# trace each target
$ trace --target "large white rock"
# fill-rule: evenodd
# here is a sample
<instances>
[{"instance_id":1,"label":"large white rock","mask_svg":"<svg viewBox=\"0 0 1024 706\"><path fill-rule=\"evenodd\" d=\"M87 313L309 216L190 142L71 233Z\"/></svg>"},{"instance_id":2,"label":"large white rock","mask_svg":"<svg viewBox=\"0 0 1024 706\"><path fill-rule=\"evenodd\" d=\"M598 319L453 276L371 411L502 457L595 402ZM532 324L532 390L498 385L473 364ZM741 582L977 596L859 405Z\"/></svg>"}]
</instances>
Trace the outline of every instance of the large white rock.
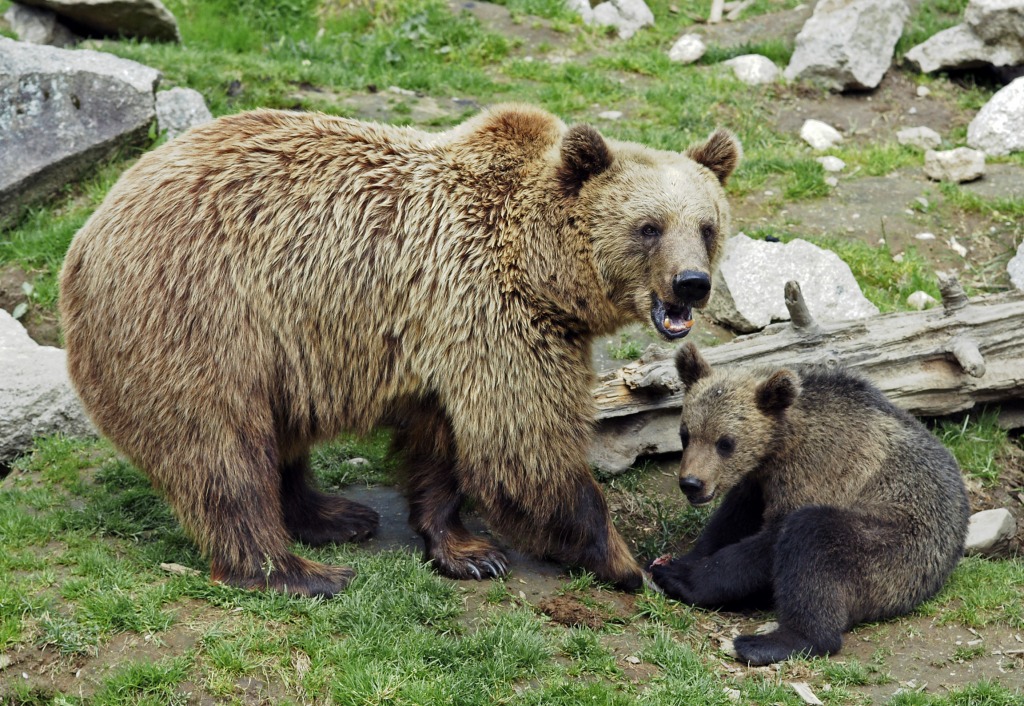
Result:
<instances>
[{"instance_id":1,"label":"large white rock","mask_svg":"<svg viewBox=\"0 0 1024 706\"><path fill-rule=\"evenodd\" d=\"M3 157L3 166L0 170L0 226L21 207L57 191L80 176L121 146L144 141L155 116L154 92L161 74L157 70L101 52L82 50L67 50L15 41L0 36L0 153Z\"/></svg>"},{"instance_id":2,"label":"large white rock","mask_svg":"<svg viewBox=\"0 0 1024 706\"><path fill-rule=\"evenodd\" d=\"M23 326L6 311L0 309L0 417L0 463L7 463L28 450L36 436L58 433L74 436L91 436L95 433L68 378L64 351L57 348L39 345L29 337Z\"/></svg>"},{"instance_id":3,"label":"large white rock","mask_svg":"<svg viewBox=\"0 0 1024 706\"><path fill-rule=\"evenodd\" d=\"M976 513L969 518L968 531L964 549L965 554L976 555L999 554L1016 532L1016 524L1012 514L1006 508L999 508Z\"/></svg>"},{"instance_id":4,"label":"large white rock","mask_svg":"<svg viewBox=\"0 0 1024 706\"><path fill-rule=\"evenodd\" d=\"M695 62L701 58L706 51L706 46L699 34L688 33L681 36L673 45L670 49L668 55L670 60L677 63L690 64Z\"/></svg>"},{"instance_id":5,"label":"large white rock","mask_svg":"<svg viewBox=\"0 0 1024 706\"><path fill-rule=\"evenodd\" d=\"M1016 254L1009 262L1007 268L1011 283L1017 290L1024 291L1024 241L1018 247Z\"/></svg>"},{"instance_id":6,"label":"large white rock","mask_svg":"<svg viewBox=\"0 0 1024 706\"><path fill-rule=\"evenodd\" d=\"M75 35L58 21L57 16L51 11L15 3L4 13L4 18L20 40L30 43L62 47L69 46L75 43L76 39Z\"/></svg>"},{"instance_id":7,"label":"large white rock","mask_svg":"<svg viewBox=\"0 0 1024 706\"><path fill-rule=\"evenodd\" d=\"M17 0L21 4L48 9L80 26L99 33L165 41L180 41L180 35L176 20L171 12L158 0Z\"/></svg>"},{"instance_id":8,"label":"large white rock","mask_svg":"<svg viewBox=\"0 0 1024 706\"><path fill-rule=\"evenodd\" d=\"M654 24L654 15L643 0L607 0L593 8L593 21L596 25L617 27L618 36L622 39L627 39L631 37L640 29Z\"/></svg>"},{"instance_id":9,"label":"large white rock","mask_svg":"<svg viewBox=\"0 0 1024 706\"><path fill-rule=\"evenodd\" d=\"M899 144L916 147L925 150L937 148L941 143L941 137L938 132L930 128L923 126L917 127L910 127L899 130L896 135Z\"/></svg>"},{"instance_id":10,"label":"large white rock","mask_svg":"<svg viewBox=\"0 0 1024 706\"><path fill-rule=\"evenodd\" d=\"M568 9L575 12L580 15L585 24L592 24L594 20L593 9L590 4L589 0L566 0Z\"/></svg>"},{"instance_id":11,"label":"large white rock","mask_svg":"<svg viewBox=\"0 0 1024 706\"><path fill-rule=\"evenodd\" d=\"M813 14L797 36L795 49L784 74L788 80L807 79L817 81L836 91L869 89L877 87L891 63L894 50L909 12L905 0L819 0Z\"/></svg>"},{"instance_id":12,"label":"large white rock","mask_svg":"<svg viewBox=\"0 0 1024 706\"><path fill-rule=\"evenodd\" d=\"M841 134L831 125L815 119L806 119L802 126L800 133L800 137L814 149L820 151L825 150L843 141Z\"/></svg>"},{"instance_id":13,"label":"large white rock","mask_svg":"<svg viewBox=\"0 0 1024 706\"><path fill-rule=\"evenodd\" d=\"M763 328L773 321L789 320L789 312L785 305L784 288L787 281L798 280L811 316L822 321L849 320L873 316L879 314L879 309L864 297L848 265L834 253L799 239L785 244L752 239L741 233L727 240L721 263L714 279L714 288L706 313L713 318L741 332L750 332Z\"/></svg>"},{"instance_id":14,"label":"large white rock","mask_svg":"<svg viewBox=\"0 0 1024 706\"><path fill-rule=\"evenodd\" d=\"M742 82L749 85L758 85L772 83L778 79L780 72L774 62L764 56L756 54L748 54L735 57L724 62L724 64L732 69L736 77Z\"/></svg>"},{"instance_id":15,"label":"large white rock","mask_svg":"<svg viewBox=\"0 0 1024 706\"><path fill-rule=\"evenodd\" d=\"M988 156L1004 156L1013 152L1024 151L1024 77L1020 77L999 90L982 108L968 126L967 141L969 146L982 151Z\"/></svg>"},{"instance_id":16,"label":"large white rock","mask_svg":"<svg viewBox=\"0 0 1024 706\"><path fill-rule=\"evenodd\" d=\"M998 67L1018 65L1024 61L1024 0L972 0L964 11L965 22L937 33L924 42L910 49L905 56L908 62L925 73L942 70L975 68L990 65Z\"/></svg>"},{"instance_id":17,"label":"large white rock","mask_svg":"<svg viewBox=\"0 0 1024 706\"><path fill-rule=\"evenodd\" d=\"M933 180L961 183L975 180L983 176L985 172L985 153L964 147L942 151L927 150L925 154L924 171L927 177Z\"/></svg>"},{"instance_id":18,"label":"large white rock","mask_svg":"<svg viewBox=\"0 0 1024 706\"><path fill-rule=\"evenodd\" d=\"M192 89L178 87L165 91L161 91L156 94L156 113L159 130L167 132L168 141L194 127L212 121L213 117L209 110L201 93Z\"/></svg>"}]
</instances>

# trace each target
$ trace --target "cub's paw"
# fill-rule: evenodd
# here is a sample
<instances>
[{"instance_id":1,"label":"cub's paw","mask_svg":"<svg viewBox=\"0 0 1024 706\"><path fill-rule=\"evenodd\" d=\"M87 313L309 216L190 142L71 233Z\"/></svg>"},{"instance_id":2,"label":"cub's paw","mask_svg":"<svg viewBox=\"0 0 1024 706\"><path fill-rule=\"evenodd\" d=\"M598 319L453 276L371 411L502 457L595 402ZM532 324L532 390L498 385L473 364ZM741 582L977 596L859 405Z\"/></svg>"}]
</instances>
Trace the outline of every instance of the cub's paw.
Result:
<instances>
[{"instance_id":1,"label":"cub's paw","mask_svg":"<svg viewBox=\"0 0 1024 706\"><path fill-rule=\"evenodd\" d=\"M280 566L268 565L265 571L256 574L233 571L215 565L211 567L211 578L215 581L236 587L246 589L271 590L294 595L329 598L344 590L355 576L355 571L349 567L323 564L292 555L281 560Z\"/></svg>"},{"instance_id":2,"label":"cub's paw","mask_svg":"<svg viewBox=\"0 0 1024 706\"><path fill-rule=\"evenodd\" d=\"M741 661L753 666L761 666L783 661L791 657L816 657L837 653L841 646L841 634L829 635L823 640L813 641L801 634L785 627L781 627L772 632L764 635L743 635L736 638L733 643L737 658Z\"/></svg>"},{"instance_id":3,"label":"cub's paw","mask_svg":"<svg viewBox=\"0 0 1024 706\"><path fill-rule=\"evenodd\" d=\"M661 588L668 597L687 603L692 602L692 590L690 578L690 567L685 558L673 559L662 561L666 557L661 557L650 564L650 571L652 579L657 586Z\"/></svg>"},{"instance_id":4,"label":"cub's paw","mask_svg":"<svg viewBox=\"0 0 1024 706\"><path fill-rule=\"evenodd\" d=\"M364 541L374 535L379 525L379 514L368 506L336 496L329 496L329 502L324 502L313 512L300 518L292 517L286 518L286 524L292 538L311 546L320 546L330 543L343 543Z\"/></svg>"},{"instance_id":5,"label":"cub's paw","mask_svg":"<svg viewBox=\"0 0 1024 706\"><path fill-rule=\"evenodd\" d=\"M500 578L508 574L508 561L503 552L486 540L475 538L456 544L449 543L430 552L427 558L437 571L443 575L457 580Z\"/></svg>"}]
</instances>

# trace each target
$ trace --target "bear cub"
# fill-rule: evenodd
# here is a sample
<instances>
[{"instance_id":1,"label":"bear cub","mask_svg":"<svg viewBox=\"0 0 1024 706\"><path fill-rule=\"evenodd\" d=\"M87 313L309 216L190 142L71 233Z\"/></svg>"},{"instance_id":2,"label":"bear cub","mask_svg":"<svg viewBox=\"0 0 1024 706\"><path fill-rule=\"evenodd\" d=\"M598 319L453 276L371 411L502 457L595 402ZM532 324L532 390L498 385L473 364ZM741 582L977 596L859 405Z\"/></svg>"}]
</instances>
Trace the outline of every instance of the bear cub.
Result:
<instances>
[{"instance_id":1,"label":"bear cub","mask_svg":"<svg viewBox=\"0 0 1024 706\"><path fill-rule=\"evenodd\" d=\"M676 558L659 557L650 568L655 582L672 598L701 607L761 607L767 598L774 602L779 628L766 635L742 635L733 642L740 661L761 666L799 655L818 656L839 652L843 633L857 624L903 615L938 592L962 556L969 514L968 500L957 461L921 423L892 404L877 388L851 372L814 366L775 369L713 370L690 343L677 353L676 367L687 392L679 431L684 446L679 485L692 505L700 505L725 495L689 554Z\"/></svg>"}]
</instances>

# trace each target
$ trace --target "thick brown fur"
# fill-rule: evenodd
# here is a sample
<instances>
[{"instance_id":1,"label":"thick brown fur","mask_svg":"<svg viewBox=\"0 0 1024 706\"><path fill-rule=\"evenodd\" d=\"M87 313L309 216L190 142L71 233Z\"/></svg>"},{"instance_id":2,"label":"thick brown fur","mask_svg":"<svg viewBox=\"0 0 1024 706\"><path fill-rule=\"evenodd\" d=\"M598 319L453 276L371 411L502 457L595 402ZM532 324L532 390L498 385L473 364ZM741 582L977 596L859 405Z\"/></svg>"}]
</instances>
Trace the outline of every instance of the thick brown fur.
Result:
<instances>
[{"instance_id":1,"label":"thick brown fur","mask_svg":"<svg viewBox=\"0 0 1024 706\"><path fill-rule=\"evenodd\" d=\"M529 550L590 569L602 579L633 589L640 584L640 570L613 526L586 457L593 421L591 339L650 315L652 296L681 306L672 279L683 270L710 273L730 224L722 184L740 151L732 136L720 137L699 163L685 155L605 140L591 127L568 128L551 114L525 106L502 106L439 135L315 114L257 111L221 118L147 154L125 174L71 244L61 277L61 307L71 376L97 426L150 475L211 561L213 577L239 586L267 585L299 593L328 595L345 587L352 572L299 559L287 549L293 539L315 543L361 539L374 531L378 515L368 508L313 490L308 471L308 447L348 429L361 432L389 423L408 461L411 519L439 571L461 578L505 574L508 562L494 545L462 528L458 510L467 495L504 536ZM639 234L652 221L659 225L656 241Z\"/></svg>"},{"instance_id":2,"label":"thick brown fur","mask_svg":"<svg viewBox=\"0 0 1024 706\"><path fill-rule=\"evenodd\" d=\"M743 607L773 600L780 628L766 635L744 635L733 641L739 658L751 664L767 664L801 654L814 656L837 653L844 633L856 624L903 615L939 591L962 555L970 509L957 461L921 423L893 405L875 386L847 371L814 367L713 371L690 343L677 354L677 368L687 390L680 429L684 447L679 486L696 505L724 496L690 554L672 560L658 559L651 568L655 580L671 597L705 607Z\"/></svg>"}]
</instances>

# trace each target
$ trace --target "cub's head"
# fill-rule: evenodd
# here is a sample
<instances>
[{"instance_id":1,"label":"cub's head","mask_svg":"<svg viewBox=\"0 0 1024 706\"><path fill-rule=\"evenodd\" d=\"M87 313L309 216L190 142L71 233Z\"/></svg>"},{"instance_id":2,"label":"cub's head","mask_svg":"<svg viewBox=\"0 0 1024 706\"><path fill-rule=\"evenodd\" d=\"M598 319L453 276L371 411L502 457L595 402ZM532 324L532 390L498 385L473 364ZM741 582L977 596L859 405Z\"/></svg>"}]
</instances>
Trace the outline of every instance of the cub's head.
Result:
<instances>
[{"instance_id":1,"label":"cub's head","mask_svg":"<svg viewBox=\"0 0 1024 706\"><path fill-rule=\"evenodd\" d=\"M679 475L680 487L692 505L701 505L726 492L756 467L771 452L779 422L801 394L800 378L790 369L735 371L713 371L692 343L687 343L677 352L676 367L686 391L680 427L683 454Z\"/></svg>"},{"instance_id":2,"label":"cub's head","mask_svg":"<svg viewBox=\"0 0 1024 706\"><path fill-rule=\"evenodd\" d=\"M684 153L655 150L636 144L606 140L590 126L576 125L565 134L561 147L560 183L565 194L577 197L591 237L595 260L606 293L622 321L650 319L661 335L670 340L686 336L692 325L692 308L704 306L710 296L712 273L729 229L729 210L723 186L740 161L741 147L733 135L723 130L713 133L706 142L692 146Z\"/></svg>"}]
</instances>

